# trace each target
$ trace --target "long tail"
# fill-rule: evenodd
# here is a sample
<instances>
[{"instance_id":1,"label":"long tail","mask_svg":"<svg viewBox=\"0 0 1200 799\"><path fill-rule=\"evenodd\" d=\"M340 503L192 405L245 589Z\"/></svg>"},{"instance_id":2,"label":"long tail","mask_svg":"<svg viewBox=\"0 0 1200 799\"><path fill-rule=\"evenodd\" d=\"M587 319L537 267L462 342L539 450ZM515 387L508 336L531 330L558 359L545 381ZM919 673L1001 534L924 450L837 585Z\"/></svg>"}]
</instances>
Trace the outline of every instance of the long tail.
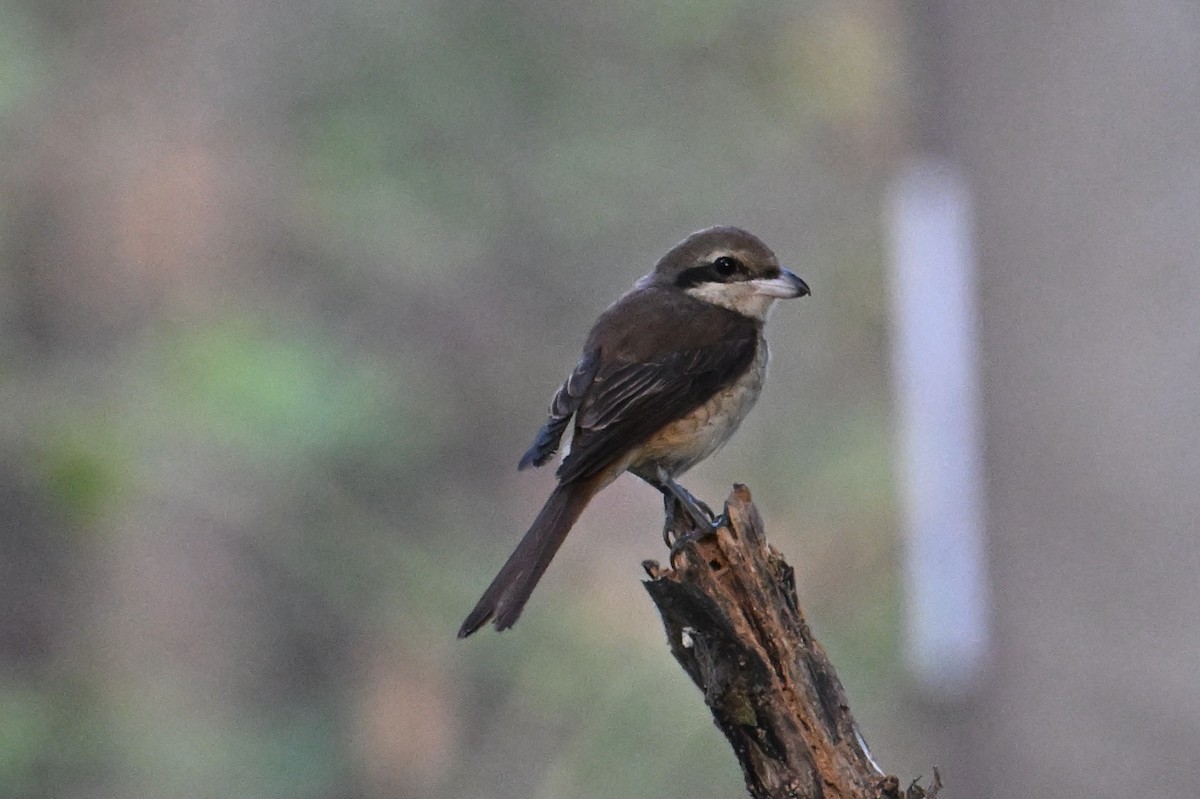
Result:
<instances>
[{"instance_id":1,"label":"long tail","mask_svg":"<svg viewBox=\"0 0 1200 799\"><path fill-rule=\"evenodd\" d=\"M562 485L555 488L530 528L461 626L457 637L464 638L474 633L492 618L498 631L508 629L516 622L538 582L567 535L591 499L604 483L597 479Z\"/></svg>"}]
</instances>

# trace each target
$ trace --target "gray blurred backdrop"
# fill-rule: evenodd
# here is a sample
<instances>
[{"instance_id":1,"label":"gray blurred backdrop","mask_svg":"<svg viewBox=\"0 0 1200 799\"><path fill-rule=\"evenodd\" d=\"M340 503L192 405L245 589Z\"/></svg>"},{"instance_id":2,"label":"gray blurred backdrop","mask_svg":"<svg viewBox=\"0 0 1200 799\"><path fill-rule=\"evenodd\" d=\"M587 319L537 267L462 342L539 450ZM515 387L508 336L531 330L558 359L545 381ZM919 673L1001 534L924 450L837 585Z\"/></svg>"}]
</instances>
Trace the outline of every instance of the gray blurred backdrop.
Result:
<instances>
[{"instance_id":1,"label":"gray blurred backdrop","mask_svg":"<svg viewBox=\"0 0 1200 799\"><path fill-rule=\"evenodd\" d=\"M776 544L796 567L801 599L838 668L878 760L906 780L941 767L949 796L1194 797L1200 780L1200 52L1200 7L1192 0L899 3L886 0L649 3L405 0L0 0L0 796L77 798L731 797L742 793L739 771L694 688L668 655L637 564L663 555L657 492L624 477L582 519L513 632L455 641L456 627L542 503L553 476L514 469L595 315L690 230L719 222L750 227L814 288L814 297L780 307L772 323L773 373L761 403L734 442L685 481L700 496L719 502L734 480L749 483ZM957 165L973 198L991 636L986 669L968 692L943 696L904 669L903 537L887 292L922 290L889 278L885 201L904 164L929 153Z\"/></svg>"}]
</instances>

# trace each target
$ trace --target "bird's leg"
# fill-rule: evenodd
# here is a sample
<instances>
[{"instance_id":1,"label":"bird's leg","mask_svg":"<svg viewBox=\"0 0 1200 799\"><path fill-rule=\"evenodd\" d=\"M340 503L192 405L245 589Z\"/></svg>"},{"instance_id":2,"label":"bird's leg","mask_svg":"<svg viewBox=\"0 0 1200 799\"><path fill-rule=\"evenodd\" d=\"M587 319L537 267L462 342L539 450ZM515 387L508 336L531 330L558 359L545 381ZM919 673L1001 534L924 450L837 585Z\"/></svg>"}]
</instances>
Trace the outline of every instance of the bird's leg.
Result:
<instances>
[{"instance_id":1,"label":"bird's leg","mask_svg":"<svg viewBox=\"0 0 1200 799\"><path fill-rule=\"evenodd\" d=\"M664 514L663 539L664 543L669 549L673 547L673 542L681 539L691 531L695 522L686 512L679 500L669 491L663 490Z\"/></svg>"},{"instance_id":2,"label":"bird's leg","mask_svg":"<svg viewBox=\"0 0 1200 799\"><path fill-rule=\"evenodd\" d=\"M664 542L673 549L683 537L678 530L674 530L671 521L675 515L675 504L681 507L692 520L696 534L705 535L725 523L724 517L716 517L708 505L696 498L676 482L662 467L658 467L654 480L647 480L663 493L667 522L664 528ZM670 540L671 532L675 532L675 543Z\"/></svg>"}]
</instances>

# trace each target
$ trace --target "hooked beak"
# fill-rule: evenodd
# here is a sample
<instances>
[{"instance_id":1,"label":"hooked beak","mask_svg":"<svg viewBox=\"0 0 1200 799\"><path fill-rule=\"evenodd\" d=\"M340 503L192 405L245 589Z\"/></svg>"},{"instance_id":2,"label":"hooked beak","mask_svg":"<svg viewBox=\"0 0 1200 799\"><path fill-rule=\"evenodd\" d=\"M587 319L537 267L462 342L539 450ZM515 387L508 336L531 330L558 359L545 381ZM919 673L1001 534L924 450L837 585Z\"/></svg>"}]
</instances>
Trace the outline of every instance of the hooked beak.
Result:
<instances>
[{"instance_id":1,"label":"hooked beak","mask_svg":"<svg viewBox=\"0 0 1200 799\"><path fill-rule=\"evenodd\" d=\"M778 277L767 279L757 279L752 281L758 294L775 298L784 299L793 298L810 295L811 291L805 281L787 269L781 269Z\"/></svg>"}]
</instances>

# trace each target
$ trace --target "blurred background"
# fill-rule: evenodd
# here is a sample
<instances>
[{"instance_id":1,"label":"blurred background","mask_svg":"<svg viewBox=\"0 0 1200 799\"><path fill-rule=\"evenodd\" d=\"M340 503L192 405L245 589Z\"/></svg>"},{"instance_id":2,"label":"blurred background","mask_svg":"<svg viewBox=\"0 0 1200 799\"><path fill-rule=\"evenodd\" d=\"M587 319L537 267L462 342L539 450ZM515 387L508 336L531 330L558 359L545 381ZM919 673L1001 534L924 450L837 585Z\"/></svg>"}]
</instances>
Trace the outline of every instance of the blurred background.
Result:
<instances>
[{"instance_id":1,"label":"blurred background","mask_svg":"<svg viewBox=\"0 0 1200 799\"><path fill-rule=\"evenodd\" d=\"M669 656L638 563L663 556L659 495L626 476L582 519L513 632L455 641L456 628L549 493L553 474L515 471L594 316L688 232L717 222L750 227L814 288L814 296L779 308L772 323L773 373L759 406L730 445L685 481L713 504L737 481L749 484L880 763L906 781L940 766L951 796L1193 796L1200 779L1200 399L1200 8L1189 0L1115 4L832 1L565 3L419 0L0 0L0 797L724 797L742 795L737 765L690 682ZM912 408L922 395L966 411L947 423L965 435L924 451ZM937 639L938 606L962 608L964 651ZM958 348L907 334L915 318L949 319ZM956 362L948 383L905 381L935 359L918 341ZM918 278L904 266L914 240L947 265ZM923 478L917 451L965 476L962 486ZM939 493L962 514L925 518L920 497ZM912 230L912 202L944 223Z\"/></svg>"}]
</instances>

